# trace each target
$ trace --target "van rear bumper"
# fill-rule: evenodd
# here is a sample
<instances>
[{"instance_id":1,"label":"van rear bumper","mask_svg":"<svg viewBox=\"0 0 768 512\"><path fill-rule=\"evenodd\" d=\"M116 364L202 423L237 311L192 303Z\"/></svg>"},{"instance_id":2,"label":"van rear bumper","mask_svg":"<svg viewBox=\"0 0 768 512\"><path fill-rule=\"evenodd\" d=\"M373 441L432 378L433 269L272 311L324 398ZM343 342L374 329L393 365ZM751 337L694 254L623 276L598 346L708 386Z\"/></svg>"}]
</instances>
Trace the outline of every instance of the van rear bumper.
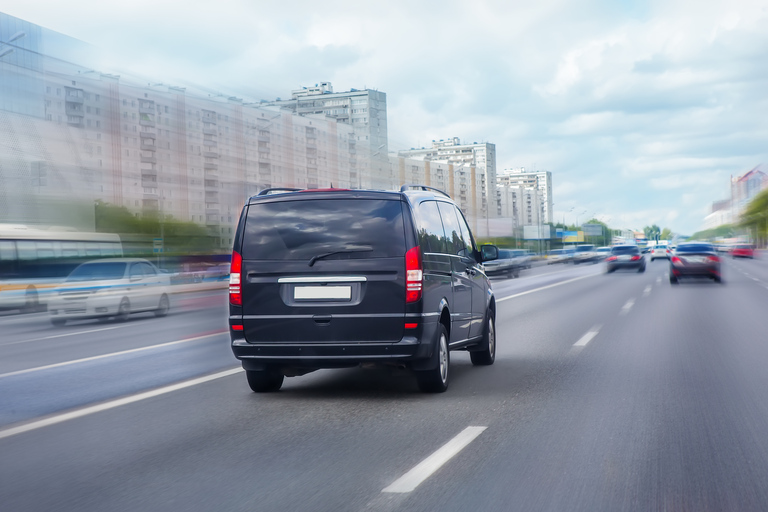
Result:
<instances>
[{"instance_id":1,"label":"van rear bumper","mask_svg":"<svg viewBox=\"0 0 768 512\"><path fill-rule=\"evenodd\" d=\"M339 368L356 366L363 363L407 363L427 359L432 355L438 323L421 324L418 335L409 335L394 343L367 342L351 343L282 343L278 342L250 343L244 339L232 337L232 349L235 357L241 360L246 370L261 370L269 367L320 368Z\"/></svg>"}]
</instances>

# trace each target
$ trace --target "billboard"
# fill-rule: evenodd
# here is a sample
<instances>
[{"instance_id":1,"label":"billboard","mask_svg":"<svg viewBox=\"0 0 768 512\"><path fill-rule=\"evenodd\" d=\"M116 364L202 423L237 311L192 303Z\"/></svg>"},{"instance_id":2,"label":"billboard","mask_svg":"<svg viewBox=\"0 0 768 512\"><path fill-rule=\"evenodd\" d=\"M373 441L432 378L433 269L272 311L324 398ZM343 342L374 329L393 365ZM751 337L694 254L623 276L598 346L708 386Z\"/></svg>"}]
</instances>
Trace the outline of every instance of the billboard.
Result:
<instances>
[{"instance_id":1,"label":"billboard","mask_svg":"<svg viewBox=\"0 0 768 512\"><path fill-rule=\"evenodd\" d=\"M550 239L550 225L539 225L537 226L523 226L523 238L527 240L537 240Z\"/></svg>"},{"instance_id":2,"label":"billboard","mask_svg":"<svg viewBox=\"0 0 768 512\"><path fill-rule=\"evenodd\" d=\"M563 243L573 243L584 242L584 231L562 231L563 236L562 239Z\"/></svg>"},{"instance_id":3,"label":"billboard","mask_svg":"<svg viewBox=\"0 0 768 512\"><path fill-rule=\"evenodd\" d=\"M586 236L601 236L603 233L603 226L599 224L584 224L582 228Z\"/></svg>"}]
</instances>

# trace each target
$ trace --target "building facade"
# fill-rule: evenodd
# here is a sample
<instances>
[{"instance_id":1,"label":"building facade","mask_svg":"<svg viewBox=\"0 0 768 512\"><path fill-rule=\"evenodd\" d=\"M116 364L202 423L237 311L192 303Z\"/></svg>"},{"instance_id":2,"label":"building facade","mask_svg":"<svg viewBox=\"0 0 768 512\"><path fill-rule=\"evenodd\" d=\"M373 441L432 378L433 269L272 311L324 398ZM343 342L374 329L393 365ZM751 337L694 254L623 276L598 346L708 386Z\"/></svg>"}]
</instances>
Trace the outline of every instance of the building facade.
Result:
<instances>
[{"instance_id":1,"label":"building facade","mask_svg":"<svg viewBox=\"0 0 768 512\"><path fill-rule=\"evenodd\" d=\"M66 223L81 229L94 229L93 202L98 200L127 208L136 215L153 214L204 224L223 248L231 247L235 223L246 198L267 187L358 187L362 179L358 156L358 136L352 126L320 114L308 113L304 115L231 97L210 95L167 85L142 85L142 81L99 72L48 54L48 48L82 48L79 42L0 13L0 41L11 41L0 46L0 215L3 222L57 225ZM62 218L62 203L68 204L75 218Z\"/></svg>"},{"instance_id":2,"label":"building facade","mask_svg":"<svg viewBox=\"0 0 768 512\"><path fill-rule=\"evenodd\" d=\"M539 192L540 197L539 202L540 208L539 217L542 224L554 222L553 215L552 174L550 171L526 171L524 167L515 169L506 169L498 174L497 185L501 186L514 187L519 186L536 188Z\"/></svg>"},{"instance_id":3,"label":"building facade","mask_svg":"<svg viewBox=\"0 0 768 512\"><path fill-rule=\"evenodd\" d=\"M467 177L466 192L480 201L476 213L479 218L494 218L497 214L497 200L495 191L496 181L496 151L495 144L489 143L480 143L462 144L458 136L446 140L433 141L430 148L414 148L398 151L397 155L408 159L421 160L437 163L443 163L475 170Z\"/></svg>"},{"instance_id":4,"label":"building facade","mask_svg":"<svg viewBox=\"0 0 768 512\"><path fill-rule=\"evenodd\" d=\"M312 115L330 118L342 125L350 126L354 134L357 160L355 168L352 172L352 179L354 188L386 189L391 187L393 176L389 175L387 119L387 101L385 92L369 89L334 92L331 82L322 82L312 87L306 87L292 91L291 99L262 102L261 106L274 106L304 116Z\"/></svg>"}]
</instances>

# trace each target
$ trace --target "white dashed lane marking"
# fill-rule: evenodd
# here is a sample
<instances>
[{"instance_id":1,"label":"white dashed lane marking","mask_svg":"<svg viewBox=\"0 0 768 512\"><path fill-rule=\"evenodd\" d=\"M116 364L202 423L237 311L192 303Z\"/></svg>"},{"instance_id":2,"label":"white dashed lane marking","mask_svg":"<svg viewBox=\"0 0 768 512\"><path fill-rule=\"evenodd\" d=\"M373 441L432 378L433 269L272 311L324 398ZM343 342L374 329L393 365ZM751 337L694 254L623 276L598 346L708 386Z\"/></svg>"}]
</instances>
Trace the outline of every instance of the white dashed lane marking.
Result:
<instances>
[{"instance_id":1,"label":"white dashed lane marking","mask_svg":"<svg viewBox=\"0 0 768 512\"><path fill-rule=\"evenodd\" d=\"M634 298L627 301L627 302L622 308L620 312L621 315L626 315L633 306L635 302Z\"/></svg>"},{"instance_id":2,"label":"white dashed lane marking","mask_svg":"<svg viewBox=\"0 0 768 512\"><path fill-rule=\"evenodd\" d=\"M644 290L643 295L645 297L647 297L650 293L652 289L652 287L651 285L647 285Z\"/></svg>"},{"instance_id":3,"label":"white dashed lane marking","mask_svg":"<svg viewBox=\"0 0 768 512\"><path fill-rule=\"evenodd\" d=\"M601 325L596 325L586 333L575 343L574 343L573 347L583 347L587 345L599 332L601 328Z\"/></svg>"},{"instance_id":4,"label":"white dashed lane marking","mask_svg":"<svg viewBox=\"0 0 768 512\"><path fill-rule=\"evenodd\" d=\"M440 448L386 488L381 491L384 493L407 493L412 491L467 446L483 432L488 427L482 426L469 426Z\"/></svg>"}]
</instances>

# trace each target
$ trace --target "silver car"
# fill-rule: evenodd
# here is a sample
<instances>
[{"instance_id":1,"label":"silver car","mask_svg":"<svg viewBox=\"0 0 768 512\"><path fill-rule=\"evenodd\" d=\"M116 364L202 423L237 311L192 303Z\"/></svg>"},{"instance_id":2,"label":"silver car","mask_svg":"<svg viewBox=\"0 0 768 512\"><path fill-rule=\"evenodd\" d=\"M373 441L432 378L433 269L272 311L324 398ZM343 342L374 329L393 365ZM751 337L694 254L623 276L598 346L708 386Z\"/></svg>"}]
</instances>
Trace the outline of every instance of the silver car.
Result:
<instances>
[{"instance_id":1,"label":"silver car","mask_svg":"<svg viewBox=\"0 0 768 512\"><path fill-rule=\"evenodd\" d=\"M170 276L160 271L149 260L134 258L95 260L79 265L54 292L51 297L48 306L49 316L53 325L60 326L70 319L109 318L125 321L131 313L152 311L158 317L167 315L170 307Z\"/></svg>"}]
</instances>

